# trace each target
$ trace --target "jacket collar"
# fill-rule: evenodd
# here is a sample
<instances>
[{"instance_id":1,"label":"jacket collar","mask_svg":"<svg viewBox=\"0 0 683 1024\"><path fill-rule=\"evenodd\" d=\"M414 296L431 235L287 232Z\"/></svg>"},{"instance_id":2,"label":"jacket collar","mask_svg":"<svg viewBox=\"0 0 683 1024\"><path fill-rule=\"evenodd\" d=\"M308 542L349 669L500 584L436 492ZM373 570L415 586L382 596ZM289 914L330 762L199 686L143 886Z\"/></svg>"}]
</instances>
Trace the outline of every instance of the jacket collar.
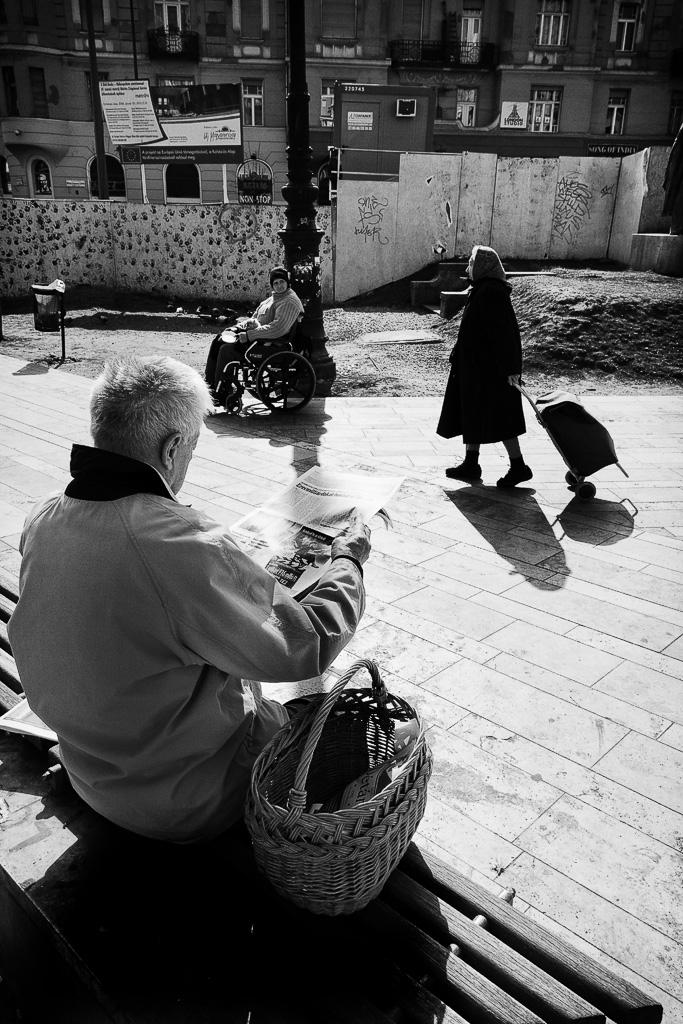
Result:
<instances>
[{"instance_id":1,"label":"jacket collar","mask_svg":"<svg viewBox=\"0 0 683 1024\"><path fill-rule=\"evenodd\" d=\"M73 478L64 491L66 496L88 501L110 501L140 493L149 493L176 500L175 496L159 472L147 463L109 451L78 444L73 444L69 469Z\"/></svg>"}]
</instances>

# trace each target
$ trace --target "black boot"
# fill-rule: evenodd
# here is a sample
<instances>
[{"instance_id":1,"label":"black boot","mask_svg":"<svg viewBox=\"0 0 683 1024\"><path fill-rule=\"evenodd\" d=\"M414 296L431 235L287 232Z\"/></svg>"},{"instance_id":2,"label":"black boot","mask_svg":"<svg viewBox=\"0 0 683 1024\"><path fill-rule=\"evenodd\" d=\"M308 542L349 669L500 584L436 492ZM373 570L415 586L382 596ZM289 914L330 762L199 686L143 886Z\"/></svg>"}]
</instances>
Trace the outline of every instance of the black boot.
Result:
<instances>
[{"instance_id":1,"label":"black boot","mask_svg":"<svg viewBox=\"0 0 683 1024\"><path fill-rule=\"evenodd\" d=\"M497 481L498 488L512 488L517 484L531 479L533 475L532 470L525 464L522 456L516 458L512 458L510 467L506 475Z\"/></svg>"},{"instance_id":2,"label":"black boot","mask_svg":"<svg viewBox=\"0 0 683 1024\"><path fill-rule=\"evenodd\" d=\"M459 466L453 467L449 467L445 470L445 474L448 478L469 481L476 481L481 479L482 473L479 463L479 455L478 451L470 451L466 451L465 459Z\"/></svg>"}]
</instances>

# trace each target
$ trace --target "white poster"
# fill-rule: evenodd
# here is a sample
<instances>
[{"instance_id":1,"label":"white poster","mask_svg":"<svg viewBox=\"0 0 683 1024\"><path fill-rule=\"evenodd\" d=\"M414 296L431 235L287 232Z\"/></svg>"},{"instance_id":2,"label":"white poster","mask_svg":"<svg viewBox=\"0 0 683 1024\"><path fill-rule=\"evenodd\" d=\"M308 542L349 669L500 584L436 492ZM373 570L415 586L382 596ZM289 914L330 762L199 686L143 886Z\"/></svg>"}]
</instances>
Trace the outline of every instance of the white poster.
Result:
<instances>
[{"instance_id":1,"label":"white poster","mask_svg":"<svg viewBox=\"0 0 683 1024\"><path fill-rule=\"evenodd\" d=\"M510 129L520 129L525 130L527 126L528 110L529 106L529 102L503 102L501 105L501 114L500 127Z\"/></svg>"},{"instance_id":2,"label":"white poster","mask_svg":"<svg viewBox=\"0 0 683 1024\"><path fill-rule=\"evenodd\" d=\"M372 131L373 127L373 112L347 111L347 124L348 130L363 131Z\"/></svg>"},{"instance_id":3,"label":"white poster","mask_svg":"<svg viewBox=\"0 0 683 1024\"><path fill-rule=\"evenodd\" d=\"M163 140L165 136L159 124L151 97L148 80L132 80L130 81L104 81L99 83L101 103L109 134L114 145L141 145Z\"/></svg>"}]
</instances>

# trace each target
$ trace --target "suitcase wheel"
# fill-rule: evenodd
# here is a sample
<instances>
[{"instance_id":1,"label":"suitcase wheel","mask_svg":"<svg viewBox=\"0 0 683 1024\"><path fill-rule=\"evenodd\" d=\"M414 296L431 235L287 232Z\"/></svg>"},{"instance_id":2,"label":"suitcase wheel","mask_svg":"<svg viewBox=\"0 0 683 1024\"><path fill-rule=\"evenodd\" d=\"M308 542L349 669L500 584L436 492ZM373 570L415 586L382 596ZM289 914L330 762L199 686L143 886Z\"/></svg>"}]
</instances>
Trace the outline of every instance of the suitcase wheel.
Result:
<instances>
[{"instance_id":1,"label":"suitcase wheel","mask_svg":"<svg viewBox=\"0 0 683 1024\"><path fill-rule=\"evenodd\" d=\"M581 482L576 489L576 493L580 500L589 501L596 495L596 488L594 484L590 482Z\"/></svg>"}]
</instances>

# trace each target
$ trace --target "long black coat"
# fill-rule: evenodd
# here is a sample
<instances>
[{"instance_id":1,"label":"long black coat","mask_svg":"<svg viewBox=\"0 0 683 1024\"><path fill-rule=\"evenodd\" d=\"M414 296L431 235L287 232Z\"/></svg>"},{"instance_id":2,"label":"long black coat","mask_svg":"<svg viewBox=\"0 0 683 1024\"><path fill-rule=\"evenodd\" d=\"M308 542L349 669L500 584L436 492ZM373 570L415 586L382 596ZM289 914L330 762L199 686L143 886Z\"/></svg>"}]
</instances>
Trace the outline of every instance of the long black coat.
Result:
<instances>
[{"instance_id":1,"label":"long black coat","mask_svg":"<svg viewBox=\"0 0 683 1024\"><path fill-rule=\"evenodd\" d=\"M437 430L438 435L449 438L462 434L464 443L493 443L515 437L525 432L521 393L507 382L508 375L522 373L522 349L519 329L510 298L510 286L504 281L489 276L475 281L465 306L456 344L450 356L451 368Z\"/></svg>"}]
</instances>

